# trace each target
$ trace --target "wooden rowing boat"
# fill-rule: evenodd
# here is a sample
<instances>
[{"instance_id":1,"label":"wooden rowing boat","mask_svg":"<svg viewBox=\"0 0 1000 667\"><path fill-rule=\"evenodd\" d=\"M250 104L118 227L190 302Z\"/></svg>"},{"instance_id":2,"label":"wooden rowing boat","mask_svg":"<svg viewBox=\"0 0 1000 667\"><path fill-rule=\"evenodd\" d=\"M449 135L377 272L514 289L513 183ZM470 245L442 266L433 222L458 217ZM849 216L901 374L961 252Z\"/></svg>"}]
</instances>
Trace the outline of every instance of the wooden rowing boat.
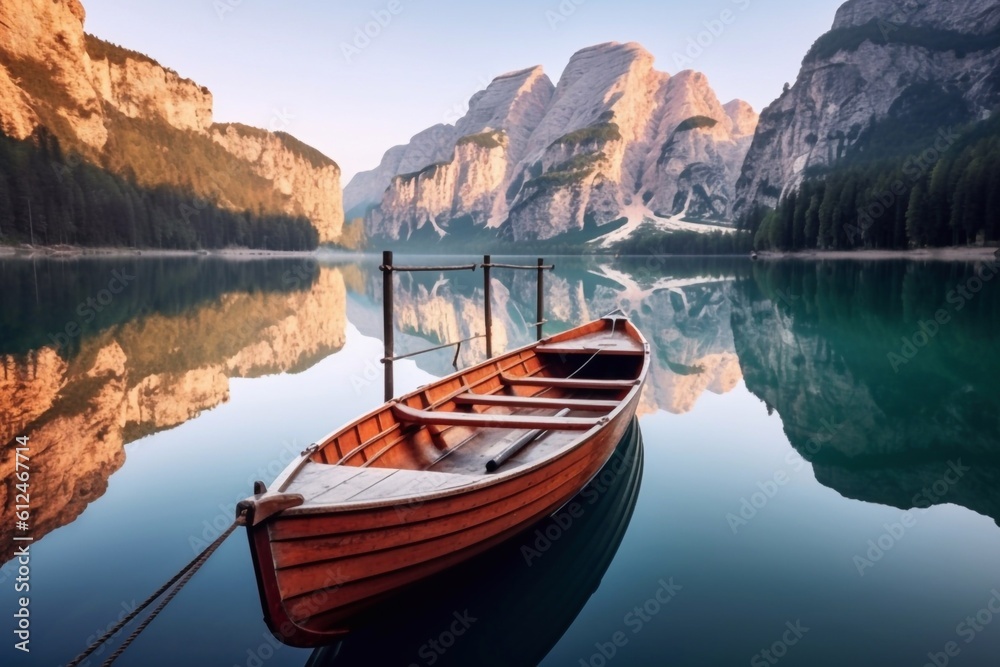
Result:
<instances>
[{"instance_id":1,"label":"wooden rowing boat","mask_svg":"<svg viewBox=\"0 0 1000 667\"><path fill-rule=\"evenodd\" d=\"M314 650L304 667L368 667L372 665L432 664L439 667L539 665L572 625L601 584L629 526L641 486L644 444L635 418L607 463L589 484L561 510L496 548L422 581L363 612L358 628L339 642Z\"/></svg>"},{"instance_id":2,"label":"wooden rowing boat","mask_svg":"<svg viewBox=\"0 0 1000 667\"><path fill-rule=\"evenodd\" d=\"M503 542L561 508L604 466L632 420L650 362L649 344L622 313L614 314L506 354L447 377L390 402L310 446L277 477L269 491L258 481L254 495L238 504L237 520L246 526L265 619L274 636L286 644L303 647L324 645L351 630L358 613L383 597Z\"/></svg>"}]
</instances>

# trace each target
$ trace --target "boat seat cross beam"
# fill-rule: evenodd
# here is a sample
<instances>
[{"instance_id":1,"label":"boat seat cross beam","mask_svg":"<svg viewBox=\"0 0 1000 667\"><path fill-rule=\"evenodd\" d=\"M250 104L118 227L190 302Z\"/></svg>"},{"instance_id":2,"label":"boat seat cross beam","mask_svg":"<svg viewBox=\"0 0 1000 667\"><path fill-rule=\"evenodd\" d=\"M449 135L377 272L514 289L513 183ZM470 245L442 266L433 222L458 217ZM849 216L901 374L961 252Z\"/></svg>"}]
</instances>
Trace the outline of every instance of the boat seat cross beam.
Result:
<instances>
[{"instance_id":1,"label":"boat seat cross beam","mask_svg":"<svg viewBox=\"0 0 1000 667\"><path fill-rule=\"evenodd\" d=\"M479 413L475 414L440 411L432 411L422 410L395 402L392 406L393 415L398 421L426 425L449 426L465 426L479 428L569 430L588 430L605 422L607 418L581 418L567 417Z\"/></svg>"},{"instance_id":2,"label":"boat seat cross beam","mask_svg":"<svg viewBox=\"0 0 1000 667\"><path fill-rule=\"evenodd\" d=\"M497 406L513 408L569 408L582 411L607 412L616 408L621 403L617 401L563 398L553 398L476 394L469 392L456 396L455 402L462 405L474 405Z\"/></svg>"},{"instance_id":3,"label":"boat seat cross beam","mask_svg":"<svg viewBox=\"0 0 1000 667\"><path fill-rule=\"evenodd\" d=\"M615 390L622 389L630 389L637 384L638 380L612 380L577 378L558 378L533 376L529 377L521 377L513 376L503 373L500 380L506 385L513 386L528 386L575 389Z\"/></svg>"}]
</instances>

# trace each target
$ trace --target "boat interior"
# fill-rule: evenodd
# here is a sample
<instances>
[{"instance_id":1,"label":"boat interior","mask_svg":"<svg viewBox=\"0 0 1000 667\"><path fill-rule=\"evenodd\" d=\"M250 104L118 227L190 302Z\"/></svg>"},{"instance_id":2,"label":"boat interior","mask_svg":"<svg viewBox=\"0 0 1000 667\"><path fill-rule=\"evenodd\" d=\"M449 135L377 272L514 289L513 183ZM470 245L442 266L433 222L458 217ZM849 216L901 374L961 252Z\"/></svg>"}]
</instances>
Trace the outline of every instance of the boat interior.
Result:
<instances>
[{"instance_id":1,"label":"boat interior","mask_svg":"<svg viewBox=\"0 0 1000 667\"><path fill-rule=\"evenodd\" d=\"M388 404L337 433L321 444L309 459L314 464L301 471L294 487L308 486L310 477L330 479L331 466L341 466L343 481L311 500L328 502L386 497L385 486L398 487L389 495L438 490L469 483L470 479L514 469L547 457L579 439L587 431L606 422L607 416L639 384L647 348L638 332L626 320L607 319L555 336L533 347L510 353L428 386Z\"/></svg>"}]
</instances>

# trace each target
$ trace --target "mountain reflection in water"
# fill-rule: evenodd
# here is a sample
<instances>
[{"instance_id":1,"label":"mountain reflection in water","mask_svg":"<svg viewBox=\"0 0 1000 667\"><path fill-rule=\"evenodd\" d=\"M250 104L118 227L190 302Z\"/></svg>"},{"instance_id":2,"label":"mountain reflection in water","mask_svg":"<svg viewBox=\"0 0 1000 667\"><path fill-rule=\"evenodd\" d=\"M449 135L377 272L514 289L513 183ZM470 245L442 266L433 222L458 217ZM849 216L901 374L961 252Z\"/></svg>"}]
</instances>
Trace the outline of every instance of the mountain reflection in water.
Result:
<instances>
[{"instance_id":1,"label":"mountain reflection in water","mask_svg":"<svg viewBox=\"0 0 1000 667\"><path fill-rule=\"evenodd\" d=\"M754 278L737 281L734 293L732 328L747 388L780 414L789 442L813 467L817 480L846 497L905 509L949 503L961 505L1000 522L1000 340L1000 297L994 289L958 306L949 302L949 292L974 277L974 264L883 262L786 262L754 266ZM920 323L932 322L941 309L950 317L910 360L902 355L905 340L923 342ZM907 361L894 366L892 353Z\"/></svg>"},{"instance_id":2,"label":"mountain reflection in water","mask_svg":"<svg viewBox=\"0 0 1000 667\"><path fill-rule=\"evenodd\" d=\"M109 477L125 463L124 445L152 433L177 426L228 400L230 377L251 377L306 368L340 349L344 342L346 292L341 271L295 262L272 263L207 260L136 260L125 262L70 262L2 262L13 308L4 310L0 360L0 441L5 443L0 464L4 478L13 484L13 438L28 434L31 448L31 494L46 501L33 506L32 534L36 540L79 516L88 504L105 493ZM115 270L136 276L99 314L85 294L98 294ZM0 525L0 562L12 555L11 522ZM41 304L35 308L33 273L40 275ZM77 323L83 332L69 339L66 323ZM11 486L0 486L0 502L6 506ZM33 327L16 327L17 318L37 324ZM26 343L42 346L23 351Z\"/></svg>"},{"instance_id":3,"label":"mountain reflection in water","mask_svg":"<svg viewBox=\"0 0 1000 667\"><path fill-rule=\"evenodd\" d=\"M905 508L951 502L997 519L1000 513L1000 402L996 379L1000 364L1000 295L990 287L955 311L947 292L973 276L974 264L897 262L751 262L735 259L556 259L556 271L545 277L546 332L551 334L623 307L651 343L655 355L638 414L689 412L706 392L725 394L742 383L781 417L789 441L813 467L819 481L847 497ZM341 350L349 326L374 339L381 336L381 277L376 260L317 262L314 258L251 261L131 258L116 260L0 260L5 290L0 322L0 443L0 469L8 483L0 486L0 503L11 499L14 437L31 436L33 491L47 500L34 509L34 539L70 522L106 490L109 477L125 463L124 445L185 422L228 400L230 379L303 371ZM397 275L395 293L397 355L482 333L482 273ZM494 347L498 352L533 341L534 272L495 272L494 277ZM953 318L896 373L886 359L943 307ZM451 371L452 349L416 358L419 368L438 377ZM98 311L87 302L107 288L116 271L135 277ZM461 346L460 367L482 359L482 340ZM963 470L961 484L936 485L954 465ZM0 526L0 543L10 545L10 523ZM342 387L329 387L332 397L351 390L347 377ZM373 375L380 382L382 368L372 359ZM13 551L4 545L0 560L7 561Z\"/></svg>"}]
</instances>

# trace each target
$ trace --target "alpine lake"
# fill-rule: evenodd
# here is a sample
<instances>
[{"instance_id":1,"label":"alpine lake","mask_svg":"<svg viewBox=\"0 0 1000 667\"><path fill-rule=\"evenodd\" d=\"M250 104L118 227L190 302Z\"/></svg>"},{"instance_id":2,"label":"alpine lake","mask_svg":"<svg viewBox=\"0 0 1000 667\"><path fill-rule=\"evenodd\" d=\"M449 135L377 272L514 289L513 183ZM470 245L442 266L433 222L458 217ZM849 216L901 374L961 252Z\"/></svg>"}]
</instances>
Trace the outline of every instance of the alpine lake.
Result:
<instances>
[{"instance_id":1,"label":"alpine lake","mask_svg":"<svg viewBox=\"0 0 1000 667\"><path fill-rule=\"evenodd\" d=\"M545 279L546 335L623 308L651 344L654 353L637 423L606 468L567 508L519 537L386 602L370 624L335 645L308 651L279 645L265 628L244 530L233 534L116 663L125 666L541 665L558 667L741 665L993 667L1000 657L1000 263L912 261L768 261L728 258L557 258ZM0 260L1 443L3 521L0 527L2 665L64 665L172 576L232 523L236 506L258 479L268 483L306 446L382 402L382 278L377 257L252 259L123 257ZM394 280L396 355L482 334L483 272L400 274ZM535 340L535 274L493 270L494 350L512 349ZM15 519L16 449L25 445L30 473L30 590L20 592ZM395 392L403 393L453 371L453 347L396 363ZM21 597L30 599L30 655L14 649ZM485 358L480 338L461 346L456 361L460 369ZM462 263L482 258L396 257L399 264ZM139 621L83 664L100 665Z\"/></svg>"}]
</instances>

